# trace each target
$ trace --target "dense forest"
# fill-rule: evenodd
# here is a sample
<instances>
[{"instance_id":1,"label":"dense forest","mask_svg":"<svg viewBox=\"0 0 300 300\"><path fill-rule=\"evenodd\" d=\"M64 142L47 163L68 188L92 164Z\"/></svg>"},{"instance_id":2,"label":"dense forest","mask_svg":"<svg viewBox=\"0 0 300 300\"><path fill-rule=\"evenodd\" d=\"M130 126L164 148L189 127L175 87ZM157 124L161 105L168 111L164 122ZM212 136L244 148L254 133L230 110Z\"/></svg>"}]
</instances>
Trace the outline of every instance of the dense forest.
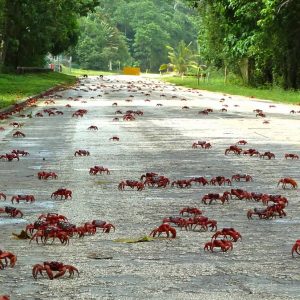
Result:
<instances>
[{"instance_id":1,"label":"dense forest","mask_svg":"<svg viewBox=\"0 0 300 300\"><path fill-rule=\"evenodd\" d=\"M226 79L228 74L233 73L243 79L243 83L254 86L278 86L288 89L300 89L300 0L138 0L0 0L0 64L2 71L15 70L17 66L42 66L48 53L55 55L63 53L72 56L76 66L91 69L118 69L125 65L140 66L143 71L157 72L162 65L172 62L179 73L184 74L192 66L203 65L222 72Z\"/></svg>"},{"instance_id":2,"label":"dense forest","mask_svg":"<svg viewBox=\"0 0 300 300\"><path fill-rule=\"evenodd\" d=\"M198 11L200 23L199 30L199 44L201 48L201 56L208 62L225 70L229 69L242 77L244 82L253 86L268 85L276 85L288 89L299 89L300 85L300 0L197 0L185 0Z\"/></svg>"},{"instance_id":3,"label":"dense forest","mask_svg":"<svg viewBox=\"0 0 300 300\"><path fill-rule=\"evenodd\" d=\"M46 54L51 53L54 55L61 53L77 43L79 34L78 21L79 17L86 15L94 9L98 4L98 0L40 0L36 1L28 0L0 0L0 60L2 70L15 70L17 66L39 66L43 65Z\"/></svg>"},{"instance_id":4,"label":"dense forest","mask_svg":"<svg viewBox=\"0 0 300 300\"><path fill-rule=\"evenodd\" d=\"M119 65L129 64L135 66L140 66L143 71L158 72L160 65L168 62L168 54L167 45L175 47L182 40L188 43L193 42L194 49L197 50L197 42L198 32L197 19L195 13L189 6L182 2L171 0L101 0L100 5L95 12L80 20L80 24L81 32L77 46L73 49L72 54L74 60L80 67L92 69L101 68L105 70L112 64L113 69L117 69Z\"/></svg>"}]
</instances>

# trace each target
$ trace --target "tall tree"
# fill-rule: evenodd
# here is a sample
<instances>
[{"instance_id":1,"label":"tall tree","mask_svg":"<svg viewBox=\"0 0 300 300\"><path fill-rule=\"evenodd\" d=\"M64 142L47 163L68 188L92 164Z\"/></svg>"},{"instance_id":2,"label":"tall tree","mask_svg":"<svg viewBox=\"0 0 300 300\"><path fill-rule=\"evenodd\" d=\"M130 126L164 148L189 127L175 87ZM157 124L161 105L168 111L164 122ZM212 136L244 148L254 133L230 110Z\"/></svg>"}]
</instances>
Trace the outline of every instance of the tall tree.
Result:
<instances>
[{"instance_id":1,"label":"tall tree","mask_svg":"<svg viewBox=\"0 0 300 300\"><path fill-rule=\"evenodd\" d=\"M2 24L3 28L2 33L2 57L3 65L9 69L15 69L18 65L34 66L42 64L44 56L49 52L55 55L65 50L71 45L76 44L78 33L78 25L77 20L79 15L85 15L98 4L98 0L41 0L37 1L25 0L4 0Z\"/></svg>"},{"instance_id":2,"label":"tall tree","mask_svg":"<svg viewBox=\"0 0 300 300\"><path fill-rule=\"evenodd\" d=\"M100 11L96 13L80 20L80 32L81 32L77 46L74 49L72 54L75 62L79 62L81 67L89 69L96 69L107 70L110 63L118 64L122 65L129 59L129 55L127 45L124 36L119 32L117 28L111 25L110 23Z\"/></svg>"},{"instance_id":3,"label":"tall tree","mask_svg":"<svg viewBox=\"0 0 300 300\"><path fill-rule=\"evenodd\" d=\"M197 61L197 54L193 50L190 42L187 46L184 41L180 41L177 47L175 48L168 46L167 47L168 51L169 49L168 56L169 58L171 63L174 67L178 74L183 76L187 71L189 67L195 67L198 65L196 59Z\"/></svg>"},{"instance_id":4,"label":"tall tree","mask_svg":"<svg viewBox=\"0 0 300 300\"><path fill-rule=\"evenodd\" d=\"M153 72L158 72L160 65L168 61L167 52L165 46L168 44L175 47L181 39L188 43L197 39L197 33L196 20L194 17L195 13L181 0L112 0L101 0L100 7L111 19L115 25L125 36L128 44L130 53L133 59L133 63L140 65L143 71L147 69Z\"/></svg>"},{"instance_id":5,"label":"tall tree","mask_svg":"<svg viewBox=\"0 0 300 300\"><path fill-rule=\"evenodd\" d=\"M169 42L170 38L169 34L163 30L161 27L154 23L149 23L141 27L137 28L135 34L133 48L134 46L134 55L137 60L139 60L141 68L144 70L158 71L164 57L165 57L167 53L165 45Z\"/></svg>"},{"instance_id":6,"label":"tall tree","mask_svg":"<svg viewBox=\"0 0 300 300\"><path fill-rule=\"evenodd\" d=\"M255 0L251 1L245 0L200 0L196 1L190 0L185 0L192 6L197 8L201 18L201 25L200 34L201 45L205 45L201 52L214 63L221 62L222 66L230 65L232 70L242 75L246 82L253 85L262 84L272 84L281 85L285 88L289 88L296 89L300 87L300 66L299 62L300 52L300 2L296 0Z\"/></svg>"}]
</instances>

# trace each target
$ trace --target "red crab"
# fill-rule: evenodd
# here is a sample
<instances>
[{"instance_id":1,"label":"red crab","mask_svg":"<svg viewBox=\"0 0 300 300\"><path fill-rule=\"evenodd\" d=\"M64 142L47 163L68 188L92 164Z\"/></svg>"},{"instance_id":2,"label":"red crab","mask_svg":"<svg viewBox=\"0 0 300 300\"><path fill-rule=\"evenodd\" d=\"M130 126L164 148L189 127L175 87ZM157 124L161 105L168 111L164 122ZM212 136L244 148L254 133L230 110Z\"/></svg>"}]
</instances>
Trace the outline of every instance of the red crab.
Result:
<instances>
[{"instance_id":1,"label":"red crab","mask_svg":"<svg viewBox=\"0 0 300 300\"><path fill-rule=\"evenodd\" d=\"M233 145L231 146L225 150L225 155L226 155L230 152L232 152L237 155L240 155L242 151L243 150L239 147L235 145Z\"/></svg>"},{"instance_id":2,"label":"red crab","mask_svg":"<svg viewBox=\"0 0 300 300\"><path fill-rule=\"evenodd\" d=\"M69 265L64 265L63 263L59 262L52 261L50 262L45 262L42 264L37 264L33 266L32 273L34 279L37 279L37 275L39 274L43 276L43 271L45 271L48 276L50 280L61 277L62 276L68 271L69 273L69 277L73 277L76 271L79 277L79 273L78 269L73 266ZM54 276L53 272L57 272Z\"/></svg>"},{"instance_id":3,"label":"red crab","mask_svg":"<svg viewBox=\"0 0 300 300\"><path fill-rule=\"evenodd\" d=\"M15 159L19 161L19 157L18 154L12 153L7 153L9 154L1 155L0 154L0 159L6 159L8 161L13 161L11 160Z\"/></svg>"},{"instance_id":4,"label":"red crab","mask_svg":"<svg viewBox=\"0 0 300 300\"><path fill-rule=\"evenodd\" d=\"M231 199L233 195L234 196L240 200L247 199L245 200L249 200L253 199L253 198L252 194L248 192L241 189L231 189L230 193L231 195Z\"/></svg>"},{"instance_id":5,"label":"red crab","mask_svg":"<svg viewBox=\"0 0 300 300\"><path fill-rule=\"evenodd\" d=\"M247 143L247 141L245 140L240 140L236 143L239 145L246 145Z\"/></svg>"},{"instance_id":6,"label":"red crab","mask_svg":"<svg viewBox=\"0 0 300 300\"><path fill-rule=\"evenodd\" d=\"M233 249L233 245L231 241L223 240L214 240L214 241L206 243L204 247L204 250L210 250L212 253L214 248L222 248L220 249L224 252L228 252L226 251L231 250Z\"/></svg>"},{"instance_id":7,"label":"red crab","mask_svg":"<svg viewBox=\"0 0 300 300\"><path fill-rule=\"evenodd\" d=\"M299 159L299 156L297 154L293 154L289 153L290 154L285 154L285 159L291 158L292 159Z\"/></svg>"},{"instance_id":8,"label":"red crab","mask_svg":"<svg viewBox=\"0 0 300 300\"><path fill-rule=\"evenodd\" d=\"M34 230L45 230L50 224L50 223L44 220L38 220L33 223L26 225L26 226L25 230L27 234L28 232L32 235L34 232Z\"/></svg>"},{"instance_id":9,"label":"red crab","mask_svg":"<svg viewBox=\"0 0 300 300\"><path fill-rule=\"evenodd\" d=\"M95 228L99 228L103 229L104 234L105 233L109 233L112 228L115 232L115 226L113 224L109 223L105 222L107 221L98 220L94 220L90 223L85 223L84 227L85 226L86 227L87 225L91 225L95 227Z\"/></svg>"},{"instance_id":10,"label":"red crab","mask_svg":"<svg viewBox=\"0 0 300 300\"><path fill-rule=\"evenodd\" d=\"M242 237L240 233L233 228L223 228L222 230L218 231L212 236L212 240L215 239L216 239L220 236L222 236L227 239L228 235L232 240L232 241L236 242L238 239L242 239Z\"/></svg>"},{"instance_id":11,"label":"red crab","mask_svg":"<svg viewBox=\"0 0 300 300\"><path fill-rule=\"evenodd\" d=\"M115 141L119 141L121 139L119 137L115 136L111 137L109 140Z\"/></svg>"},{"instance_id":12,"label":"red crab","mask_svg":"<svg viewBox=\"0 0 300 300\"><path fill-rule=\"evenodd\" d=\"M7 207L1 208L0 209L0 214L3 213L9 214L11 218L12 217L15 218L19 216L22 218L23 217L23 213L20 210L13 207L5 206Z\"/></svg>"},{"instance_id":13,"label":"red crab","mask_svg":"<svg viewBox=\"0 0 300 300\"><path fill-rule=\"evenodd\" d=\"M54 199L58 198L60 195L61 199L64 197L64 199L68 199L69 197L72 198L72 192L71 190L67 190L67 189L62 188L60 189L59 189L51 194L51 198L55 197L54 198Z\"/></svg>"},{"instance_id":14,"label":"red crab","mask_svg":"<svg viewBox=\"0 0 300 300\"><path fill-rule=\"evenodd\" d=\"M5 201L6 199L6 195L5 194L0 192L0 201L2 197Z\"/></svg>"},{"instance_id":15,"label":"red crab","mask_svg":"<svg viewBox=\"0 0 300 300\"><path fill-rule=\"evenodd\" d=\"M89 173L91 175L96 175L98 173L102 174L102 172L106 172L106 174L110 174L110 172L108 168L104 168L103 166L93 166L95 167L91 167Z\"/></svg>"},{"instance_id":16,"label":"red crab","mask_svg":"<svg viewBox=\"0 0 300 300\"><path fill-rule=\"evenodd\" d=\"M29 152L22 150L17 150L15 149L10 153L22 156L28 156L29 154Z\"/></svg>"},{"instance_id":17,"label":"red crab","mask_svg":"<svg viewBox=\"0 0 300 300\"><path fill-rule=\"evenodd\" d=\"M265 157L269 159L269 160L273 158L275 159L275 154L269 151L266 152L262 153L264 154L260 154L260 158L263 158L264 160Z\"/></svg>"},{"instance_id":18,"label":"red crab","mask_svg":"<svg viewBox=\"0 0 300 300\"><path fill-rule=\"evenodd\" d=\"M11 201L13 204L15 200L18 203L20 203L20 201L25 200L23 201L29 202L31 203L35 201L35 197L32 195L14 195L13 197L12 195Z\"/></svg>"},{"instance_id":19,"label":"red crab","mask_svg":"<svg viewBox=\"0 0 300 300\"><path fill-rule=\"evenodd\" d=\"M172 187L175 186L182 188L191 187L191 183L190 180L186 180L184 179L182 180L177 180L172 182L171 185Z\"/></svg>"},{"instance_id":20,"label":"red crab","mask_svg":"<svg viewBox=\"0 0 300 300\"><path fill-rule=\"evenodd\" d=\"M13 137L25 137L26 136L23 132L19 131L16 131L13 135Z\"/></svg>"},{"instance_id":21,"label":"red crab","mask_svg":"<svg viewBox=\"0 0 300 300\"><path fill-rule=\"evenodd\" d=\"M92 125L88 127L88 130L96 130L97 132L98 128L97 126Z\"/></svg>"},{"instance_id":22,"label":"red crab","mask_svg":"<svg viewBox=\"0 0 300 300\"><path fill-rule=\"evenodd\" d=\"M167 223L163 223L163 224L151 231L150 236L152 236L154 237L158 234L159 237L162 233L166 233L168 239L170 233L172 234L171 238L176 238L176 229L172 227Z\"/></svg>"},{"instance_id":23,"label":"red crab","mask_svg":"<svg viewBox=\"0 0 300 300\"><path fill-rule=\"evenodd\" d=\"M86 150L77 150L76 152L75 150L74 156L78 156L76 155L81 156L89 156L90 154L90 152Z\"/></svg>"},{"instance_id":24,"label":"red crab","mask_svg":"<svg viewBox=\"0 0 300 300\"><path fill-rule=\"evenodd\" d=\"M10 266L12 269L15 265L17 260L17 256L14 253L0 250L0 270L6 268L8 264L8 259L10 263L9 267ZM3 261L4 259L4 263Z\"/></svg>"},{"instance_id":25,"label":"red crab","mask_svg":"<svg viewBox=\"0 0 300 300\"><path fill-rule=\"evenodd\" d=\"M217 176L215 177L210 180L210 184L213 185L219 184L218 185L220 186L224 184L224 186L227 182L227 185L231 185L231 180L228 178L223 177L225 176Z\"/></svg>"},{"instance_id":26,"label":"red crab","mask_svg":"<svg viewBox=\"0 0 300 300\"><path fill-rule=\"evenodd\" d=\"M38 217L38 220L41 220L47 222L51 225L55 225L60 221L68 221L68 218L63 215L60 215L56 213L46 213L48 214L43 214Z\"/></svg>"},{"instance_id":27,"label":"red crab","mask_svg":"<svg viewBox=\"0 0 300 300\"><path fill-rule=\"evenodd\" d=\"M68 245L69 243L69 232L62 230L59 228L55 226L45 226L47 227L42 227L40 228L35 232L31 238L29 243L31 243L35 238L37 245L39 242L39 237L41 242L45 245L50 238L52 238L52 243L53 243L55 239L59 239L62 245Z\"/></svg>"},{"instance_id":28,"label":"red crab","mask_svg":"<svg viewBox=\"0 0 300 300\"><path fill-rule=\"evenodd\" d=\"M153 172L149 172L145 174L143 174L140 178L140 180L143 180L145 177L145 179L152 178L155 176L159 175L158 174Z\"/></svg>"},{"instance_id":29,"label":"red crab","mask_svg":"<svg viewBox=\"0 0 300 300\"><path fill-rule=\"evenodd\" d=\"M255 149L247 149L249 150L245 150L241 153L244 155L248 155L252 157L253 156L260 156L260 153Z\"/></svg>"},{"instance_id":30,"label":"red crab","mask_svg":"<svg viewBox=\"0 0 300 300\"><path fill-rule=\"evenodd\" d=\"M192 148L198 148L200 146L201 148L208 149L212 148L212 147L211 143L209 143L205 141L197 141L199 142L195 142L192 144Z\"/></svg>"},{"instance_id":31,"label":"red crab","mask_svg":"<svg viewBox=\"0 0 300 300\"><path fill-rule=\"evenodd\" d=\"M296 240L295 244L293 245L292 250L291 252L293 257L294 257L294 252L296 252L299 256L300 254L300 240Z\"/></svg>"},{"instance_id":32,"label":"red crab","mask_svg":"<svg viewBox=\"0 0 300 300\"><path fill-rule=\"evenodd\" d=\"M193 215L202 215L202 211L197 208L193 207L186 207L180 210L180 215L184 215L184 213L187 213L188 215L192 214Z\"/></svg>"},{"instance_id":33,"label":"red crab","mask_svg":"<svg viewBox=\"0 0 300 300\"><path fill-rule=\"evenodd\" d=\"M212 204L212 201L215 200L220 200L222 204L224 204L226 200L228 203L229 197L230 192L225 192L222 194L214 193L210 193L203 196L202 201L205 204ZM209 201L208 203L206 202Z\"/></svg>"},{"instance_id":34,"label":"red crab","mask_svg":"<svg viewBox=\"0 0 300 300\"><path fill-rule=\"evenodd\" d=\"M39 171L37 175L39 180L43 179L46 180L50 178L55 179L59 178L58 177L58 175L57 174L53 172L49 172L41 171L40 173Z\"/></svg>"},{"instance_id":35,"label":"red crab","mask_svg":"<svg viewBox=\"0 0 300 300\"><path fill-rule=\"evenodd\" d=\"M142 191L145 187L144 183L143 182L128 180L124 180L126 181L121 181L118 186L119 191L120 190L124 190L126 185L130 187L133 189L136 187L138 191Z\"/></svg>"},{"instance_id":36,"label":"red crab","mask_svg":"<svg viewBox=\"0 0 300 300\"><path fill-rule=\"evenodd\" d=\"M164 176L160 176L156 173L150 172L151 173L147 173L141 176L141 180L143 180L143 178L146 178L144 182L144 185L152 186L153 187L158 186L156 187L161 187L165 188L166 186L170 184L170 180L166 177Z\"/></svg>"},{"instance_id":37,"label":"red crab","mask_svg":"<svg viewBox=\"0 0 300 300\"><path fill-rule=\"evenodd\" d=\"M14 126L12 127L18 128L22 127L24 124L25 123L14 122L12 122L8 125Z\"/></svg>"},{"instance_id":38,"label":"red crab","mask_svg":"<svg viewBox=\"0 0 300 300\"><path fill-rule=\"evenodd\" d=\"M261 111L259 111L256 115L256 117L262 117L262 118L266 117L266 114Z\"/></svg>"},{"instance_id":39,"label":"red crab","mask_svg":"<svg viewBox=\"0 0 300 300\"><path fill-rule=\"evenodd\" d=\"M279 180L277 185L278 187L281 182L282 184L283 189L285 189L287 184L291 185L292 188L296 189L298 187L297 183L294 179L290 178L283 178Z\"/></svg>"},{"instance_id":40,"label":"red crab","mask_svg":"<svg viewBox=\"0 0 300 300\"><path fill-rule=\"evenodd\" d=\"M203 177L194 177L190 179L190 182L195 182L200 184L198 185L202 184L203 186L208 185L209 185L209 182Z\"/></svg>"},{"instance_id":41,"label":"red crab","mask_svg":"<svg viewBox=\"0 0 300 300\"><path fill-rule=\"evenodd\" d=\"M51 104L55 104L55 101L53 100L47 100L43 102L47 105Z\"/></svg>"},{"instance_id":42,"label":"red crab","mask_svg":"<svg viewBox=\"0 0 300 300\"><path fill-rule=\"evenodd\" d=\"M194 218L190 218L189 220L191 228L194 229L194 231L196 227L200 227L200 231L202 229L205 231L207 231L209 227L211 231L217 230L217 221L212 219L208 219L208 217L202 216L194 216ZM194 228L191 227L194 225L195 225Z\"/></svg>"},{"instance_id":43,"label":"red crab","mask_svg":"<svg viewBox=\"0 0 300 300\"><path fill-rule=\"evenodd\" d=\"M277 203L267 207L266 209L260 209L256 208L248 210L247 214L247 218L250 219L252 219L252 215L256 215L261 219L269 219L277 216L281 217L286 215L285 211L283 210L285 206L285 204L281 202L282 203Z\"/></svg>"},{"instance_id":44,"label":"red crab","mask_svg":"<svg viewBox=\"0 0 300 300\"><path fill-rule=\"evenodd\" d=\"M123 116L123 120L126 121L134 121L135 119L136 118L132 115L130 114L126 114Z\"/></svg>"},{"instance_id":45,"label":"red crab","mask_svg":"<svg viewBox=\"0 0 300 300\"><path fill-rule=\"evenodd\" d=\"M232 181L234 180L239 182L243 180L247 182L252 181L253 181L252 177L250 175L246 174L236 174L234 175L233 175L231 179Z\"/></svg>"}]
</instances>

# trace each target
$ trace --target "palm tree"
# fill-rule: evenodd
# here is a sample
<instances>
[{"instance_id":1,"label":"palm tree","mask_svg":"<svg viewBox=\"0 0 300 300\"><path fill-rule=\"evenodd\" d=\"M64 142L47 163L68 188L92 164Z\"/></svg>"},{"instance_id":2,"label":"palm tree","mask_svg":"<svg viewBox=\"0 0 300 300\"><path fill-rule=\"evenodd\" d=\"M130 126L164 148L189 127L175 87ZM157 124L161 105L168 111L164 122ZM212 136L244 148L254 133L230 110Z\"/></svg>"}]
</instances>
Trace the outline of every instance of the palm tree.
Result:
<instances>
[{"instance_id":1,"label":"palm tree","mask_svg":"<svg viewBox=\"0 0 300 300\"><path fill-rule=\"evenodd\" d=\"M175 71L177 71L179 75L183 76L186 72L189 67L197 68L198 66L196 59L198 55L191 49L191 46L192 42L190 42L187 46L184 41L180 41L177 48L175 50L172 46L167 46L168 51L169 50L168 54L168 58L169 58L171 63L174 67Z\"/></svg>"}]
</instances>

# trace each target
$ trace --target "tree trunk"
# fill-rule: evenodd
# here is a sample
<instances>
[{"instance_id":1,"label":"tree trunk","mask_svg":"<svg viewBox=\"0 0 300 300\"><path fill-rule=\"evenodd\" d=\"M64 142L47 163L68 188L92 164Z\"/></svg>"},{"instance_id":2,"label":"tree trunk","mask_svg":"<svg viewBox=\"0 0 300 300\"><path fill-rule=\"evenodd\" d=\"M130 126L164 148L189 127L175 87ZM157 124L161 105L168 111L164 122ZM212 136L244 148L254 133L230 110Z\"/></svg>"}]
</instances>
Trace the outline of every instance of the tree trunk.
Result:
<instances>
[{"instance_id":1,"label":"tree trunk","mask_svg":"<svg viewBox=\"0 0 300 300\"><path fill-rule=\"evenodd\" d=\"M224 73L224 84L228 83L227 82L227 73L228 69L227 68L227 64L225 64Z\"/></svg>"},{"instance_id":2,"label":"tree trunk","mask_svg":"<svg viewBox=\"0 0 300 300\"><path fill-rule=\"evenodd\" d=\"M247 58L243 58L239 63L240 70L242 77L244 83L247 84L249 83L249 59Z\"/></svg>"}]
</instances>

